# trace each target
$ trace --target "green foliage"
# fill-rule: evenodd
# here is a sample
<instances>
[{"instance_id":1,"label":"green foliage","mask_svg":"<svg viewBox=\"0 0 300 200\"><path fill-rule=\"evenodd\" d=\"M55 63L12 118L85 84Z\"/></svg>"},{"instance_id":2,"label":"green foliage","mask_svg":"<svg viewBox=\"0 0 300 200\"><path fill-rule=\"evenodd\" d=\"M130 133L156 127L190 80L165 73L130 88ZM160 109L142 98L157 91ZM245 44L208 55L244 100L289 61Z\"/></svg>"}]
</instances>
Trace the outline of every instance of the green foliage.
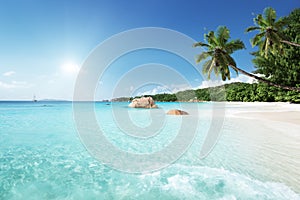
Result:
<instances>
[{"instance_id":1,"label":"green foliage","mask_svg":"<svg viewBox=\"0 0 300 200\"><path fill-rule=\"evenodd\" d=\"M255 57L252 61L257 69L255 72L256 73L264 74L269 80L275 83L289 86L293 86L300 85L300 48L298 47L286 44L283 44L285 53L283 54L270 54L267 59L263 56L259 56L258 52L254 53ZM288 28L284 30L283 33L286 39L295 43L300 43L300 9L296 9L287 17L283 19L289 22Z\"/></svg>"},{"instance_id":2,"label":"green foliage","mask_svg":"<svg viewBox=\"0 0 300 200\"><path fill-rule=\"evenodd\" d=\"M164 102L168 102L181 101L185 102L202 101L224 101L226 100L224 88L222 87L216 87L212 88L208 88L193 90L187 90L178 92L174 94L168 94L164 93L164 94L148 95L146 96L151 96L155 101Z\"/></svg>"},{"instance_id":3,"label":"green foliage","mask_svg":"<svg viewBox=\"0 0 300 200\"><path fill-rule=\"evenodd\" d=\"M203 65L202 72L210 78L212 71L217 75L221 75L223 81L227 80L226 79L230 80L230 73L229 66L233 66L236 67L236 64L234 60L230 55L235 51L245 48L244 43L240 40L233 40L229 41L230 36L228 27L223 26L219 26L215 34L214 30L209 32L209 33L204 35L207 44L200 42L194 44L194 47L203 47L208 49L196 57L196 62L198 63L205 60L209 58ZM237 72L235 68L233 69Z\"/></svg>"},{"instance_id":4,"label":"green foliage","mask_svg":"<svg viewBox=\"0 0 300 200\"><path fill-rule=\"evenodd\" d=\"M259 30L259 32L251 41L253 46L258 46L260 50L252 55L256 56L253 62L257 66L258 70L256 72L266 75L266 77L260 77L245 71L237 67L236 63L231 55L234 51L245 48L244 43L240 40L233 40L229 41L230 37L230 33L228 28L224 26L219 26L216 32L211 31L203 36L208 43L199 42L194 44L194 47L202 47L207 50L197 56L196 61L198 63L204 61L202 68L202 72L210 78L212 71L217 76L221 75L223 81L231 79L229 67L238 73L238 71L261 82L267 83L267 84L288 90L300 91L300 88L295 87L300 81L300 68L299 66L300 62L299 55L300 51L298 42L300 39L299 35L300 29L299 20L300 22L299 9L297 9L288 17L276 19L277 18L275 10L269 7L265 9L263 15L259 14L254 20L256 26L250 27L246 29L247 32ZM273 101L275 97L271 95L265 97L264 101ZM243 97L242 101L251 101L251 98L247 97ZM223 99L216 92L212 92L212 94L216 94L217 99ZM262 87L260 89L260 95L264 92ZM273 53L268 58L269 52Z\"/></svg>"},{"instance_id":5,"label":"green foliage","mask_svg":"<svg viewBox=\"0 0 300 200\"><path fill-rule=\"evenodd\" d=\"M253 84L243 83L234 83L226 85L225 84L226 92L226 100L229 101L256 102L254 101L267 102L285 102L300 103L300 93L295 91L289 91L278 89L277 87L269 86L266 84L261 83L257 84L257 83Z\"/></svg>"},{"instance_id":6,"label":"green foliage","mask_svg":"<svg viewBox=\"0 0 300 200\"><path fill-rule=\"evenodd\" d=\"M207 89L199 89L195 90L196 95L197 99L197 100L202 101L210 101L211 99L209 89L205 88Z\"/></svg>"},{"instance_id":7,"label":"green foliage","mask_svg":"<svg viewBox=\"0 0 300 200\"><path fill-rule=\"evenodd\" d=\"M181 91L177 93L176 92L176 96L178 100L179 101L188 101L193 100L197 98L196 95L195 91L193 90L184 90L186 91Z\"/></svg>"},{"instance_id":8,"label":"green foliage","mask_svg":"<svg viewBox=\"0 0 300 200\"><path fill-rule=\"evenodd\" d=\"M160 102L164 102L185 101L185 102L197 100L198 101L228 101L251 102L257 102L255 101L264 102L285 102L300 103L300 93L295 91L289 91L278 89L277 87L269 86L266 84L261 83L257 84L239 83L233 83L222 86L193 90L189 90L181 91L175 94L167 94L145 95L150 96L156 101Z\"/></svg>"},{"instance_id":9,"label":"green foliage","mask_svg":"<svg viewBox=\"0 0 300 200\"><path fill-rule=\"evenodd\" d=\"M254 19L254 22L255 26L249 27L246 30L246 32L250 32L255 30L259 30L259 33L255 35L253 39L250 40L253 47L258 46L260 50L259 49L259 54L267 59L270 53L274 55L278 53L283 53L283 46L282 41L284 37L282 33L287 23L287 21L282 18L279 18L276 22L276 13L274 9L270 7L264 9L263 15L261 14L257 15Z\"/></svg>"},{"instance_id":10,"label":"green foliage","mask_svg":"<svg viewBox=\"0 0 300 200\"><path fill-rule=\"evenodd\" d=\"M215 87L209 88L209 90L211 101L226 101L226 92L224 87L222 86L217 86L219 87Z\"/></svg>"},{"instance_id":11,"label":"green foliage","mask_svg":"<svg viewBox=\"0 0 300 200\"><path fill-rule=\"evenodd\" d=\"M170 102L177 101L177 98L175 94L169 94L166 93L162 94L158 94L150 96L152 97L154 101L166 102Z\"/></svg>"}]
</instances>

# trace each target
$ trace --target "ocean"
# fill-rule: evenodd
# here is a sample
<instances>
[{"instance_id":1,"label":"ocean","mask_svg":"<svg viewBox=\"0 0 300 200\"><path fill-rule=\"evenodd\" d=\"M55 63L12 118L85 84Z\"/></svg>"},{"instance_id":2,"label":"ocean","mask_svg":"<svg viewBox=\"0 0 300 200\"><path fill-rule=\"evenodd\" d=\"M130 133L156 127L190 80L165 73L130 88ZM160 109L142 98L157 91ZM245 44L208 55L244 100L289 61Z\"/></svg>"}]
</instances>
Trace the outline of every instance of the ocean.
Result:
<instances>
[{"instance_id":1,"label":"ocean","mask_svg":"<svg viewBox=\"0 0 300 200\"><path fill-rule=\"evenodd\" d=\"M109 103L105 102L91 103L93 110L86 110L84 103L79 103L79 107L74 106L72 102L25 102L1 101L0 106L0 199L6 200L13 199L172 199L278 199L300 199L300 177L299 136L296 136L299 126L271 124L257 120L241 119L230 116L234 112L240 111L242 107L218 103L157 103L160 109L135 109L127 107L128 103ZM215 145L206 157L201 157L200 152L210 129L220 132ZM190 116L169 116L164 113L170 109L183 109L189 112ZM218 120L220 129L215 128L214 120ZM243 109L251 111L251 106ZM96 134L100 129L101 137ZM93 120L86 116L95 116ZM97 126L92 122L97 122Z\"/></svg>"}]
</instances>

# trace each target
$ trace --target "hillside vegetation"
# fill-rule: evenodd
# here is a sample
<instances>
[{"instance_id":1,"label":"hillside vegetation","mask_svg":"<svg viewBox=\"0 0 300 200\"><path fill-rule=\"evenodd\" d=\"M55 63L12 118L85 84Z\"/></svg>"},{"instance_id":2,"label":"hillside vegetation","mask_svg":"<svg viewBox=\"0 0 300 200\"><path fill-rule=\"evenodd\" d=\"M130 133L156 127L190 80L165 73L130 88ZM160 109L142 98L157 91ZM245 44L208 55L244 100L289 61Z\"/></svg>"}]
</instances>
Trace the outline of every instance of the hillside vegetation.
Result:
<instances>
[{"instance_id":1,"label":"hillside vegetation","mask_svg":"<svg viewBox=\"0 0 300 200\"><path fill-rule=\"evenodd\" d=\"M187 90L178 92L174 94L168 94L144 95L146 96L150 96L156 101L168 102L179 101L230 101L253 102L257 101L266 102L285 102L300 103L300 93L295 91L289 91L266 85L267 84L257 83L252 84L244 83L233 83L222 86L193 90Z\"/></svg>"}]
</instances>

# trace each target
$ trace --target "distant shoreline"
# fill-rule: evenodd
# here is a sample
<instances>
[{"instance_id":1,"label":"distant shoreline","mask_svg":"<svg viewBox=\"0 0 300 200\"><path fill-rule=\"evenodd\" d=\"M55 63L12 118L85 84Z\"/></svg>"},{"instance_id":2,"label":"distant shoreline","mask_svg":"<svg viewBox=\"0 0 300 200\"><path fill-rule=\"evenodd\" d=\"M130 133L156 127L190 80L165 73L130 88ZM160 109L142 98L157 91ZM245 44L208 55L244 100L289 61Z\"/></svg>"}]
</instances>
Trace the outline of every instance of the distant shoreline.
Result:
<instances>
[{"instance_id":1,"label":"distant shoreline","mask_svg":"<svg viewBox=\"0 0 300 200\"><path fill-rule=\"evenodd\" d=\"M198 100L200 101L156 101L154 102L163 103L243 103L248 104L248 103L252 104L261 103L281 103L297 105L300 103L289 102L281 101L283 102L273 101L275 102L259 101L252 102L234 101L202 101ZM29 100L0 100L0 103L7 102L26 102L30 103L47 102L71 102L69 103L76 102L85 102L102 103L122 103L131 102L129 101L90 101L81 101L63 100L39 100L35 101Z\"/></svg>"}]
</instances>

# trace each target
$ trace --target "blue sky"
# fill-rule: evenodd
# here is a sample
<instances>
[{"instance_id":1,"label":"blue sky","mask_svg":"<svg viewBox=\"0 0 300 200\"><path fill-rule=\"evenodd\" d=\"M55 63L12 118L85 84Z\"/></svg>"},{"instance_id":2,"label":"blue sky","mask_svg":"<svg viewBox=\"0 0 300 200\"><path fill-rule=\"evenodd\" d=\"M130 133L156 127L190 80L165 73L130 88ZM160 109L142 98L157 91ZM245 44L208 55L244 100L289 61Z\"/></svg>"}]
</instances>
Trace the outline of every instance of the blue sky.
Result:
<instances>
[{"instance_id":1,"label":"blue sky","mask_svg":"<svg viewBox=\"0 0 300 200\"><path fill-rule=\"evenodd\" d=\"M272 6L277 12L278 16L288 15L292 10L300 6L300 2L296 0L283 1L279 0L248 0L242 1L238 0L188 1L155 0L147 1L142 0L118 1L114 0L110 1L80 1L72 0L68 1L58 0L47 1L35 0L0 0L0 100L32 99L34 94L40 99L46 98L57 99L72 99L75 79L82 64L94 48L106 39L113 35L133 28L150 27L162 27L178 31L198 41L203 41L203 34L210 30L214 30L220 25L226 25L231 31L232 39L239 38L243 40L247 49L237 52L234 57L241 68L250 71L254 70L249 53L253 50L248 40L254 34L245 34L244 29L253 24L253 14L261 13L265 7ZM191 86L195 88L199 87L204 79L196 74L191 70L183 70L184 60L177 60L166 52L145 50L141 52L137 52L135 57L130 55L118 64L114 63L99 83L105 83L108 87L103 87L96 92L96 99L112 98L110 87L123 75L130 69L142 64L154 62L167 65L182 73L191 80ZM147 91L157 91L157 88L147 88L133 93L136 94ZM166 85L167 90L171 92L180 89L180 85L169 89ZM181 90L186 88L183 84ZM124 95L120 93L114 96Z\"/></svg>"}]
</instances>

